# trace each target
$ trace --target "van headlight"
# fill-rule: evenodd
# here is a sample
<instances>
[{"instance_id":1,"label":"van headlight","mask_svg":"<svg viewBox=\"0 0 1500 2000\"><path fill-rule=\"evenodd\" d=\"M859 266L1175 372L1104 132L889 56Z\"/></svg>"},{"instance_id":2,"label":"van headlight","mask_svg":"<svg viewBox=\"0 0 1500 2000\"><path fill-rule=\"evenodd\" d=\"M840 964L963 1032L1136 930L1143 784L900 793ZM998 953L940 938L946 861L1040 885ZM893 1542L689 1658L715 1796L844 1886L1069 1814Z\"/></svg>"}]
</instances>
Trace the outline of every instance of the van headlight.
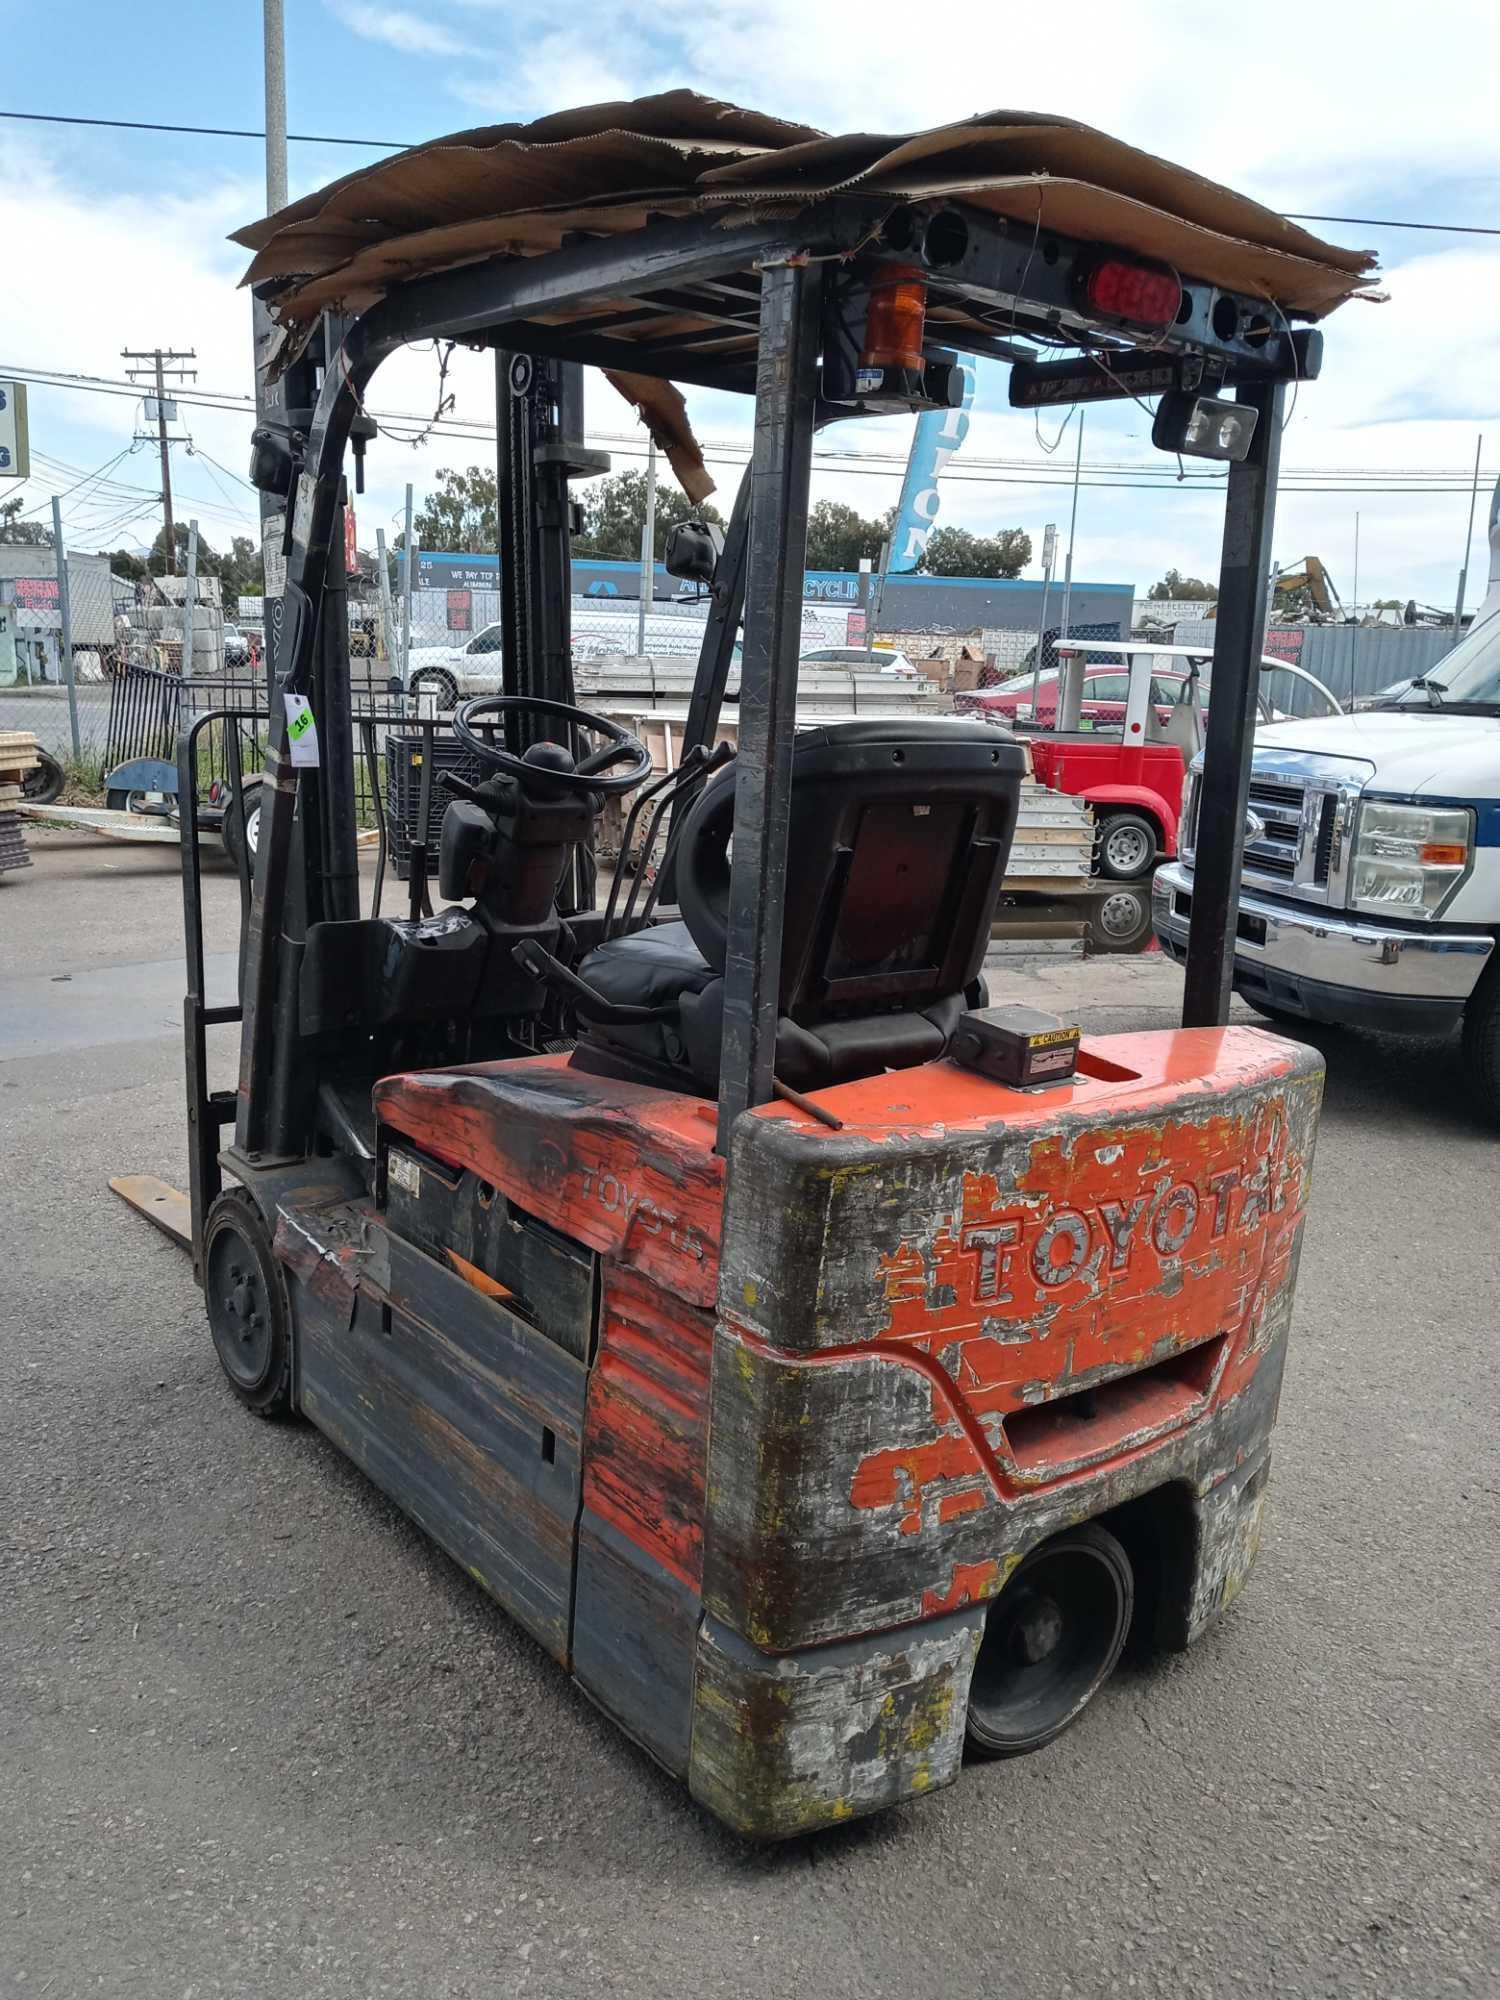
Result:
<instances>
[{"instance_id":1,"label":"van headlight","mask_svg":"<svg viewBox=\"0 0 1500 2000\"><path fill-rule=\"evenodd\" d=\"M1359 806L1349 874L1349 904L1360 909L1422 918L1438 916L1468 871L1474 845L1474 813L1467 807L1431 807L1366 800Z\"/></svg>"}]
</instances>

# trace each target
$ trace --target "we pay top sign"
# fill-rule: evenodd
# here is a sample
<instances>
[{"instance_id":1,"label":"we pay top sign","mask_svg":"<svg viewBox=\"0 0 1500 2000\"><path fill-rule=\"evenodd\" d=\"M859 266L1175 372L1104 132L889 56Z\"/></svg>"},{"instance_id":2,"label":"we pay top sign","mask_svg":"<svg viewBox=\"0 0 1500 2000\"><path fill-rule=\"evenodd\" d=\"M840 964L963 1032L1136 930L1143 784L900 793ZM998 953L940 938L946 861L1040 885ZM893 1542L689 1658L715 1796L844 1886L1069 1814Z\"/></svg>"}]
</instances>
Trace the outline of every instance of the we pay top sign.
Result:
<instances>
[{"instance_id":1,"label":"we pay top sign","mask_svg":"<svg viewBox=\"0 0 1500 2000\"><path fill-rule=\"evenodd\" d=\"M26 385L17 382L0 381L0 478L27 478L29 474L29 452L27 418Z\"/></svg>"}]
</instances>

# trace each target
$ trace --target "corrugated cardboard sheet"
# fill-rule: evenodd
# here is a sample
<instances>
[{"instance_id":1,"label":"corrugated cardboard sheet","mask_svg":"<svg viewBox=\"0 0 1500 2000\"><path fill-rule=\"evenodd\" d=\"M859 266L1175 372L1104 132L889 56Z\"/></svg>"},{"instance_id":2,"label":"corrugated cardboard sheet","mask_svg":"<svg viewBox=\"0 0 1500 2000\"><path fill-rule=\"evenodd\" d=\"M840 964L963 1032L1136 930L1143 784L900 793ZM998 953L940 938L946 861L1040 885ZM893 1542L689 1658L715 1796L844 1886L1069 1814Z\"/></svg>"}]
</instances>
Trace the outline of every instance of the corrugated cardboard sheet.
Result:
<instances>
[{"instance_id":1,"label":"corrugated cardboard sheet","mask_svg":"<svg viewBox=\"0 0 1500 2000\"><path fill-rule=\"evenodd\" d=\"M255 253L245 281L265 287L275 314L286 326L305 324L326 306L363 311L395 283L501 254L534 255L554 248L575 231L608 234L642 228L650 215L709 213L730 220L747 211L800 206L829 194L857 193L903 203L949 197L1033 227L1109 244L1171 264L1183 275L1267 299L1287 315L1318 318L1363 289L1375 256L1330 245L1246 197L1073 121L1037 113L996 111L913 135L851 134L834 137L681 90L628 102L586 107L522 125L480 128L440 139L364 168L235 235Z\"/></svg>"}]
</instances>

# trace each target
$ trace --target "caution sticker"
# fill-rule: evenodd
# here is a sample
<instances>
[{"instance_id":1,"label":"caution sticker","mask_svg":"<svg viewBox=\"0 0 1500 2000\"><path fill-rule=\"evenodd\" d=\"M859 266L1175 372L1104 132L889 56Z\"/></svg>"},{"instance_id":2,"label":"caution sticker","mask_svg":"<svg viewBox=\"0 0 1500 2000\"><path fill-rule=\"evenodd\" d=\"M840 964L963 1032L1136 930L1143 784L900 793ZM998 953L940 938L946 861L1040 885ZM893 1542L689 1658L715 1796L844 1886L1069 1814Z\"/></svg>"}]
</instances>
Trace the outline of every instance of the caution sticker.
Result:
<instances>
[{"instance_id":1,"label":"caution sticker","mask_svg":"<svg viewBox=\"0 0 1500 2000\"><path fill-rule=\"evenodd\" d=\"M316 722L306 696L288 692L284 696L287 719L287 736L291 763L295 767L316 768L320 761Z\"/></svg>"}]
</instances>

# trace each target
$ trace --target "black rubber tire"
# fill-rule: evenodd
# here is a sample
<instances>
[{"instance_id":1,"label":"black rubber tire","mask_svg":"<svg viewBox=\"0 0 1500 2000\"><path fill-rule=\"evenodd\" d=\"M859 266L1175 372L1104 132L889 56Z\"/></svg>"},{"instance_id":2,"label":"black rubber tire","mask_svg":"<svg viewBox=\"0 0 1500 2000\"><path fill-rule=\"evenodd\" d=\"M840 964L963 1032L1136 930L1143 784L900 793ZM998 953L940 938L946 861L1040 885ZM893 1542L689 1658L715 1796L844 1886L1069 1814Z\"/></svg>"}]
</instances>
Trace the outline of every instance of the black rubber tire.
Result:
<instances>
[{"instance_id":1,"label":"black rubber tire","mask_svg":"<svg viewBox=\"0 0 1500 2000\"><path fill-rule=\"evenodd\" d=\"M1462 1026L1462 1059L1466 1079L1481 1112L1490 1121L1500 1126L1500 978L1493 963L1485 972L1464 1010Z\"/></svg>"},{"instance_id":2,"label":"black rubber tire","mask_svg":"<svg viewBox=\"0 0 1500 2000\"><path fill-rule=\"evenodd\" d=\"M1028 1554L988 1609L985 1631L971 1684L967 1718L967 1743L974 1754L995 1758L1025 1755L1052 1742L1076 1721L1114 1669L1130 1627L1134 1597L1133 1571L1125 1548L1110 1531L1092 1523L1058 1533Z\"/></svg>"},{"instance_id":3,"label":"black rubber tire","mask_svg":"<svg viewBox=\"0 0 1500 2000\"><path fill-rule=\"evenodd\" d=\"M1159 844L1159 831L1144 813L1130 810L1108 811L1099 822L1096 846L1098 874L1105 879L1117 881L1135 881L1149 877L1156 864ZM1110 848L1115 841L1128 851L1128 858L1111 859Z\"/></svg>"},{"instance_id":4,"label":"black rubber tire","mask_svg":"<svg viewBox=\"0 0 1500 2000\"><path fill-rule=\"evenodd\" d=\"M60 797L66 782L66 774L58 760L39 746L37 752L37 764L24 775L22 787L24 800L29 804L45 805L53 803Z\"/></svg>"},{"instance_id":5,"label":"black rubber tire","mask_svg":"<svg viewBox=\"0 0 1500 2000\"><path fill-rule=\"evenodd\" d=\"M221 1366L234 1393L255 1415L270 1419L286 1415L291 1410L291 1316L287 1292L265 1222L247 1191L233 1186L221 1192L210 1207L204 1230L204 1291L211 1333Z\"/></svg>"},{"instance_id":6,"label":"black rubber tire","mask_svg":"<svg viewBox=\"0 0 1500 2000\"><path fill-rule=\"evenodd\" d=\"M1094 955L1134 955L1143 951L1152 934L1151 901L1149 883L1121 884L1116 890L1095 897L1088 918L1090 952ZM1127 924L1124 906L1127 902L1134 906Z\"/></svg>"},{"instance_id":7,"label":"black rubber tire","mask_svg":"<svg viewBox=\"0 0 1500 2000\"><path fill-rule=\"evenodd\" d=\"M260 811L263 786L263 780L256 778L246 782L243 786L238 801L232 800L225 808L221 828L221 837L225 850L238 869L244 840L245 820ZM252 837L248 855L251 873L254 869L255 841Z\"/></svg>"},{"instance_id":8,"label":"black rubber tire","mask_svg":"<svg viewBox=\"0 0 1500 2000\"><path fill-rule=\"evenodd\" d=\"M451 711L457 706L458 690L456 679L444 669L422 669L413 675L410 683L409 692L415 698L424 687L431 687L436 691L438 712Z\"/></svg>"},{"instance_id":9,"label":"black rubber tire","mask_svg":"<svg viewBox=\"0 0 1500 2000\"><path fill-rule=\"evenodd\" d=\"M106 806L109 811L128 811L131 795L129 791L118 788L111 788L106 791Z\"/></svg>"}]
</instances>

